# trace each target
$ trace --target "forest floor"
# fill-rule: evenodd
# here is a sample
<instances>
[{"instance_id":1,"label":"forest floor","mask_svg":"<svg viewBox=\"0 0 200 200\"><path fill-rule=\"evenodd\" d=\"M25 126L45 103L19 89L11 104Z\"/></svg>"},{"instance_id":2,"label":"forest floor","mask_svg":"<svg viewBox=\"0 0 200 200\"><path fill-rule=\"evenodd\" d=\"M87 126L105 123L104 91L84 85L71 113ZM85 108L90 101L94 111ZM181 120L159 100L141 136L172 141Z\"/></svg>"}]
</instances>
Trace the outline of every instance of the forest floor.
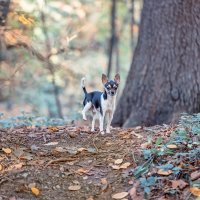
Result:
<instances>
[{"instance_id":1,"label":"forest floor","mask_svg":"<svg viewBox=\"0 0 200 200\"><path fill-rule=\"evenodd\" d=\"M164 200L171 199L197 199L199 194L198 187L191 186L191 180L196 182L200 181L199 161L199 157L189 160L185 157L175 159L172 154L157 157L154 155L149 158L145 159L143 152L145 150L149 150L153 147L160 148L160 144L168 141L172 132L177 127L164 125L166 126L156 126L147 128L143 127L137 127L129 129L113 128L110 134L101 135L97 132L92 134L87 126L77 127L68 126L50 127L24 127L18 128L0 129L0 200L31 200L29 199L58 200L90 200L133 199L131 200L154 199ZM177 152L181 147L181 151L187 151L187 147L172 145L169 149ZM170 169L156 168L158 163L167 165ZM178 167L184 169L180 172L174 173ZM144 179L136 179L137 175ZM144 178L150 177L148 180Z\"/></svg>"}]
</instances>

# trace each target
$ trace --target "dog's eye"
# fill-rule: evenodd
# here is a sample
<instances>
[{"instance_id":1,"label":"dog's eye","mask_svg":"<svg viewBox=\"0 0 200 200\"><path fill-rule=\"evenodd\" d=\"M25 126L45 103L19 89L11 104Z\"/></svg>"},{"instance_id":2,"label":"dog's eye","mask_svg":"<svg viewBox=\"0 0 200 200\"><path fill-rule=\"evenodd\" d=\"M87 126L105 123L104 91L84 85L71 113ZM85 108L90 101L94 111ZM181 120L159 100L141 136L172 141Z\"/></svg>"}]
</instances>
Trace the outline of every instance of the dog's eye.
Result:
<instances>
[{"instance_id":1,"label":"dog's eye","mask_svg":"<svg viewBox=\"0 0 200 200\"><path fill-rule=\"evenodd\" d=\"M117 86L115 85L112 87L115 89L117 89Z\"/></svg>"}]
</instances>

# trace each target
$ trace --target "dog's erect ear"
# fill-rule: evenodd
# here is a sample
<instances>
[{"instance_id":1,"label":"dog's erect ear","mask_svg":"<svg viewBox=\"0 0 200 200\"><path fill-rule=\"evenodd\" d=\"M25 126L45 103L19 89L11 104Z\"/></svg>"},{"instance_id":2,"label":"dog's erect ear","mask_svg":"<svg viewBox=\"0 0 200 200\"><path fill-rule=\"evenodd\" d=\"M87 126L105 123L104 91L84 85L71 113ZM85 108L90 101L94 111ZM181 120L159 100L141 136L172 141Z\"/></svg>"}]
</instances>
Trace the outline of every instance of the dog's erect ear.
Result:
<instances>
[{"instance_id":1,"label":"dog's erect ear","mask_svg":"<svg viewBox=\"0 0 200 200\"><path fill-rule=\"evenodd\" d=\"M114 80L118 85L120 82L120 75L117 73L115 76Z\"/></svg>"},{"instance_id":2,"label":"dog's erect ear","mask_svg":"<svg viewBox=\"0 0 200 200\"><path fill-rule=\"evenodd\" d=\"M102 74L102 83L105 84L108 82L108 79L106 75L104 74Z\"/></svg>"}]
</instances>

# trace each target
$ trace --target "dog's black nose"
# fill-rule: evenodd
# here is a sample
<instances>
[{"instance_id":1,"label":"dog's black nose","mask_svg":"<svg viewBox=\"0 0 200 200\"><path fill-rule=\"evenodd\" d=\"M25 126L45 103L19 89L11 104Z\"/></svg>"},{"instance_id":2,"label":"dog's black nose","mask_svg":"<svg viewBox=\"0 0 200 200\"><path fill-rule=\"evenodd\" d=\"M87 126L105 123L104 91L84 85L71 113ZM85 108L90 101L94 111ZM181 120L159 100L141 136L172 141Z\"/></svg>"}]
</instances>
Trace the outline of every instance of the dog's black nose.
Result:
<instances>
[{"instance_id":1,"label":"dog's black nose","mask_svg":"<svg viewBox=\"0 0 200 200\"><path fill-rule=\"evenodd\" d=\"M114 95L115 94L114 91L111 91L111 94Z\"/></svg>"}]
</instances>

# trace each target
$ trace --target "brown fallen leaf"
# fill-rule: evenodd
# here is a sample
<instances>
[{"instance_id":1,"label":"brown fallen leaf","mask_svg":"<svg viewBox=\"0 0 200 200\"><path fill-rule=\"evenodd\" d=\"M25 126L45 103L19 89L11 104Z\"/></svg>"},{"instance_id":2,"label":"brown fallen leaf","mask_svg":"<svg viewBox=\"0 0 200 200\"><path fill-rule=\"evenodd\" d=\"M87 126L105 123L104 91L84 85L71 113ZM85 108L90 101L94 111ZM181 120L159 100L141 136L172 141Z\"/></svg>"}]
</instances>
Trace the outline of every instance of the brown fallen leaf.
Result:
<instances>
[{"instance_id":1,"label":"brown fallen leaf","mask_svg":"<svg viewBox=\"0 0 200 200\"><path fill-rule=\"evenodd\" d=\"M56 145L59 143L57 142L50 142L43 145L47 146L51 146Z\"/></svg>"},{"instance_id":2,"label":"brown fallen leaf","mask_svg":"<svg viewBox=\"0 0 200 200\"><path fill-rule=\"evenodd\" d=\"M24 163L18 163L19 164L16 164L12 167L16 169L21 169Z\"/></svg>"},{"instance_id":3,"label":"brown fallen leaf","mask_svg":"<svg viewBox=\"0 0 200 200\"><path fill-rule=\"evenodd\" d=\"M73 132L69 132L68 135L72 138L73 138L77 137L77 133Z\"/></svg>"},{"instance_id":4,"label":"brown fallen leaf","mask_svg":"<svg viewBox=\"0 0 200 200\"><path fill-rule=\"evenodd\" d=\"M122 136L122 139L128 139L132 136L129 134Z\"/></svg>"},{"instance_id":5,"label":"brown fallen leaf","mask_svg":"<svg viewBox=\"0 0 200 200\"><path fill-rule=\"evenodd\" d=\"M90 197L85 200L94 200L94 198L92 197Z\"/></svg>"},{"instance_id":6,"label":"brown fallen leaf","mask_svg":"<svg viewBox=\"0 0 200 200\"><path fill-rule=\"evenodd\" d=\"M111 165L112 168L116 170L119 170L120 168L120 166L118 165Z\"/></svg>"},{"instance_id":7,"label":"brown fallen leaf","mask_svg":"<svg viewBox=\"0 0 200 200\"><path fill-rule=\"evenodd\" d=\"M172 185L172 188L175 189L180 188L181 190L185 188L185 187L189 184L184 181L180 179L178 180L173 180L171 181Z\"/></svg>"},{"instance_id":8,"label":"brown fallen leaf","mask_svg":"<svg viewBox=\"0 0 200 200\"><path fill-rule=\"evenodd\" d=\"M4 170L3 169L3 167L0 163L0 171Z\"/></svg>"},{"instance_id":9,"label":"brown fallen leaf","mask_svg":"<svg viewBox=\"0 0 200 200\"><path fill-rule=\"evenodd\" d=\"M29 185L28 183L28 188L31 188L29 189L34 188L36 187L36 183L30 183Z\"/></svg>"},{"instance_id":10,"label":"brown fallen leaf","mask_svg":"<svg viewBox=\"0 0 200 200\"><path fill-rule=\"evenodd\" d=\"M86 151L87 151L87 149L82 147L80 149L79 147L77 151L79 152Z\"/></svg>"},{"instance_id":11,"label":"brown fallen leaf","mask_svg":"<svg viewBox=\"0 0 200 200\"><path fill-rule=\"evenodd\" d=\"M122 163L123 161L123 159L118 159L113 162L117 165Z\"/></svg>"},{"instance_id":12,"label":"brown fallen leaf","mask_svg":"<svg viewBox=\"0 0 200 200\"><path fill-rule=\"evenodd\" d=\"M120 131L119 135L122 136L130 133L126 131L126 130L121 132Z\"/></svg>"},{"instance_id":13,"label":"brown fallen leaf","mask_svg":"<svg viewBox=\"0 0 200 200\"><path fill-rule=\"evenodd\" d=\"M80 168L75 172L81 175L89 172L91 169L88 169Z\"/></svg>"},{"instance_id":14,"label":"brown fallen leaf","mask_svg":"<svg viewBox=\"0 0 200 200\"><path fill-rule=\"evenodd\" d=\"M172 149L177 149L178 148L177 145L173 144L169 144L168 146L167 144L167 148Z\"/></svg>"},{"instance_id":15,"label":"brown fallen leaf","mask_svg":"<svg viewBox=\"0 0 200 200\"><path fill-rule=\"evenodd\" d=\"M29 153L25 153L21 156L20 157L19 159L22 160L32 160L33 159L33 155Z\"/></svg>"},{"instance_id":16,"label":"brown fallen leaf","mask_svg":"<svg viewBox=\"0 0 200 200\"><path fill-rule=\"evenodd\" d=\"M192 181L197 179L200 178L200 171L196 171L192 173L191 174L191 179Z\"/></svg>"},{"instance_id":17,"label":"brown fallen leaf","mask_svg":"<svg viewBox=\"0 0 200 200\"><path fill-rule=\"evenodd\" d=\"M2 150L7 154L9 154L13 151L9 148L2 148Z\"/></svg>"},{"instance_id":18,"label":"brown fallen leaf","mask_svg":"<svg viewBox=\"0 0 200 200\"><path fill-rule=\"evenodd\" d=\"M162 175L168 176L169 175L172 173L172 170L168 170L160 169L157 171L157 174Z\"/></svg>"},{"instance_id":19,"label":"brown fallen leaf","mask_svg":"<svg viewBox=\"0 0 200 200\"><path fill-rule=\"evenodd\" d=\"M54 132L58 132L59 131L58 127L48 127L48 130L53 133Z\"/></svg>"},{"instance_id":20,"label":"brown fallen leaf","mask_svg":"<svg viewBox=\"0 0 200 200\"><path fill-rule=\"evenodd\" d=\"M108 183L106 178L102 178L101 181L102 185L101 190L104 191L108 188Z\"/></svg>"},{"instance_id":21,"label":"brown fallen leaf","mask_svg":"<svg viewBox=\"0 0 200 200\"><path fill-rule=\"evenodd\" d=\"M106 146L110 146L114 144L111 142L106 142L105 146L106 144Z\"/></svg>"},{"instance_id":22,"label":"brown fallen leaf","mask_svg":"<svg viewBox=\"0 0 200 200\"><path fill-rule=\"evenodd\" d=\"M144 198L142 194L142 196L137 194L136 186L135 186L129 190L129 194L131 198L131 200L143 200Z\"/></svg>"},{"instance_id":23,"label":"brown fallen leaf","mask_svg":"<svg viewBox=\"0 0 200 200\"><path fill-rule=\"evenodd\" d=\"M192 187L191 186L190 191L194 196L200 197L200 189L197 187Z\"/></svg>"},{"instance_id":24,"label":"brown fallen leaf","mask_svg":"<svg viewBox=\"0 0 200 200\"><path fill-rule=\"evenodd\" d=\"M137 195L137 191L136 187L132 187L129 191L130 196L132 200L136 199Z\"/></svg>"},{"instance_id":25,"label":"brown fallen leaf","mask_svg":"<svg viewBox=\"0 0 200 200\"><path fill-rule=\"evenodd\" d=\"M113 199L122 199L128 195L128 192L120 192L122 193L117 193L113 195L112 196Z\"/></svg>"},{"instance_id":26,"label":"brown fallen leaf","mask_svg":"<svg viewBox=\"0 0 200 200\"><path fill-rule=\"evenodd\" d=\"M34 187L31 188L32 193L36 196L39 196L40 192L38 188Z\"/></svg>"},{"instance_id":27,"label":"brown fallen leaf","mask_svg":"<svg viewBox=\"0 0 200 200\"><path fill-rule=\"evenodd\" d=\"M72 191L76 191L81 189L81 186L79 185L72 185L68 187L68 190Z\"/></svg>"},{"instance_id":28,"label":"brown fallen leaf","mask_svg":"<svg viewBox=\"0 0 200 200\"><path fill-rule=\"evenodd\" d=\"M62 153L67 151L62 147L57 147L56 146L55 151Z\"/></svg>"},{"instance_id":29,"label":"brown fallen leaf","mask_svg":"<svg viewBox=\"0 0 200 200\"><path fill-rule=\"evenodd\" d=\"M146 142L146 143L141 144L141 148L144 149L148 148L152 145L151 144L150 142Z\"/></svg>"},{"instance_id":30,"label":"brown fallen leaf","mask_svg":"<svg viewBox=\"0 0 200 200\"><path fill-rule=\"evenodd\" d=\"M120 169L125 169L131 165L130 162L127 162L125 163L121 165L120 164Z\"/></svg>"},{"instance_id":31,"label":"brown fallen leaf","mask_svg":"<svg viewBox=\"0 0 200 200\"><path fill-rule=\"evenodd\" d=\"M106 178L102 178L101 181L102 184L108 184L107 179Z\"/></svg>"},{"instance_id":32,"label":"brown fallen leaf","mask_svg":"<svg viewBox=\"0 0 200 200\"><path fill-rule=\"evenodd\" d=\"M131 180L128 182L129 185L133 185L134 182Z\"/></svg>"},{"instance_id":33,"label":"brown fallen leaf","mask_svg":"<svg viewBox=\"0 0 200 200\"><path fill-rule=\"evenodd\" d=\"M138 138L143 138L143 136L139 134L135 133L135 131L132 131L131 134L136 136Z\"/></svg>"},{"instance_id":34,"label":"brown fallen leaf","mask_svg":"<svg viewBox=\"0 0 200 200\"><path fill-rule=\"evenodd\" d=\"M73 180L72 182L77 185L80 185L80 182L76 180Z\"/></svg>"},{"instance_id":35,"label":"brown fallen leaf","mask_svg":"<svg viewBox=\"0 0 200 200\"><path fill-rule=\"evenodd\" d=\"M134 186L129 190L129 194L131 198L131 200L144 200L142 199L144 198L139 195L137 195L137 188L140 184L139 180L138 182L137 180L134 184Z\"/></svg>"},{"instance_id":36,"label":"brown fallen leaf","mask_svg":"<svg viewBox=\"0 0 200 200\"><path fill-rule=\"evenodd\" d=\"M111 165L113 164L109 165L114 169L117 170L121 169L125 169L131 165L129 162L125 162L127 163L124 163L120 165Z\"/></svg>"}]
</instances>

